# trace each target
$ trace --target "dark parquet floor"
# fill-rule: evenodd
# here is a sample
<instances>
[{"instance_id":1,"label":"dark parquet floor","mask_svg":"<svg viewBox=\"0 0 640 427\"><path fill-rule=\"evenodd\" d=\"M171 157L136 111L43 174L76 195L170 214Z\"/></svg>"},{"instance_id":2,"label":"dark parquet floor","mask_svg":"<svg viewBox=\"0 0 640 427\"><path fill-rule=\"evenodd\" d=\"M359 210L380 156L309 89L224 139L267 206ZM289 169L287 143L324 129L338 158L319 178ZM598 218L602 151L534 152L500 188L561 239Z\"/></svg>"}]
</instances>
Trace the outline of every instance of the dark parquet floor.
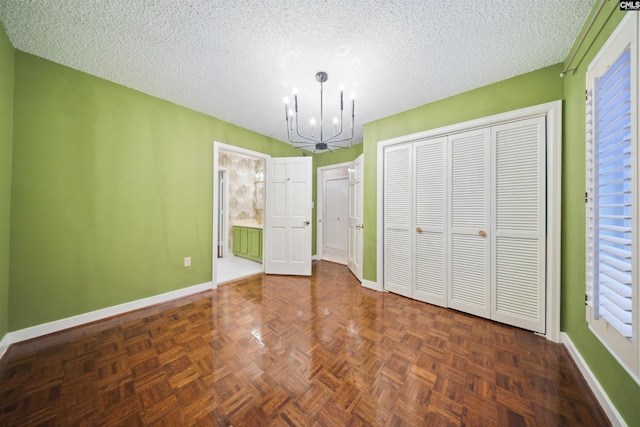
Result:
<instances>
[{"instance_id":1,"label":"dark parquet floor","mask_svg":"<svg viewBox=\"0 0 640 427\"><path fill-rule=\"evenodd\" d=\"M37 425L180 426L197 425L244 426L542 426L571 425L599 426L608 424L565 348L533 333L390 294L363 289L344 266L317 261L312 278L263 275L221 286L214 290L12 346L0 363L0 425Z\"/></svg>"}]
</instances>

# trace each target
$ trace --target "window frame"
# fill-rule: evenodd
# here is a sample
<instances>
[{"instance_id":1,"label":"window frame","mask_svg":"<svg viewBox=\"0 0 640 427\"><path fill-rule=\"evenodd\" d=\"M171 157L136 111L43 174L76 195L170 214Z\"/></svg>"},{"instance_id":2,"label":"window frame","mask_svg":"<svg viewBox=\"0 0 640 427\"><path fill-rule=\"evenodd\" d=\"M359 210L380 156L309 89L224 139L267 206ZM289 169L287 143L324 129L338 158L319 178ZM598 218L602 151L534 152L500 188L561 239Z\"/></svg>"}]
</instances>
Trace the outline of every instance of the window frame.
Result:
<instances>
[{"instance_id":1,"label":"window frame","mask_svg":"<svg viewBox=\"0 0 640 427\"><path fill-rule=\"evenodd\" d=\"M640 191L639 182L640 152L638 148L638 127L639 121L638 108L640 95L639 90L638 56L639 36L638 14L627 14L588 67L586 77L587 108L586 113L586 179L586 278L586 316L589 328L594 334L636 381L640 383L640 309L639 292L640 212L639 202ZM599 302L599 283L595 280L597 273L590 275L590 271L596 270L599 264L597 251L591 251L590 241L595 237L591 230L597 226L597 218L592 220L590 213L595 205L594 192L597 198L597 179L590 172L597 169L597 165L591 166L591 161L597 158L597 152L592 154L597 143L591 136L591 117L596 115L593 97L598 79L623 55L628 47L631 53L630 68L631 151L629 156L631 164L631 202L632 206L631 235L632 332L630 341L626 338L603 317L599 315L596 307Z\"/></svg>"}]
</instances>

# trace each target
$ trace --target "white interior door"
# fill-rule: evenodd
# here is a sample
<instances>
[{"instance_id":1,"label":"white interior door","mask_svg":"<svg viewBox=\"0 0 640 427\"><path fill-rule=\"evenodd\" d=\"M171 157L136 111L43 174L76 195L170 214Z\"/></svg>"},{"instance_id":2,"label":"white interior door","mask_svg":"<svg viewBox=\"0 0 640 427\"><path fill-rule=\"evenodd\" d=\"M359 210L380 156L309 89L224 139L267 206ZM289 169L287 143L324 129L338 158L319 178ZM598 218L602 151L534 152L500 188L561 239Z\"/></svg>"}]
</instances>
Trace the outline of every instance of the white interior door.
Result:
<instances>
[{"instance_id":1,"label":"white interior door","mask_svg":"<svg viewBox=\"0 0 640 427\"><path fill-rule=\"evenodd\" d=\"M494 186L492 205L495 209L491 236L492 256L491 304L492 310L491 319L545 334L545 295L546 283L545 277L546 217L546 156L545 117L537 117L493 127L491 136L494 164L492 169Z\"/></svg>"},{"instance_id":2,"label":"white interior door","mask_svg":"<svg viewBox=\"0 0 640 427\"><path fill-rule=\"evenodd\" d=\"M346 251L348 247L348 187L349 183L347 178L338 178L336 179L330 179L326 180L325 196L326 205L325 224L325 247L328 248Z\"/></svg>"},{"instance_id":3,"label":"white interior door","mask_svg":"<svg viewBox=\"0 0 640 427\"><path fill-rule=\"evenodd\" d=\"M411 143L398 146L392 146L385 149L384 156L384 187L383 191L384 205L384 233L383 240L384 262L383 283L386 290L408 297L412 297L413 279L412 262L413 252L412 248L413 234L413 189L411 183L413 182L412 153L413 149Z\"/></svg>"},{"instance_id":4,"label":"white interior door","mask_svg":"<svg viewBox=\"0 0 640 427\"><path fill-rule=\"evenodd\" d=\"M490 239L488 236L490 223L490 168L489 153L490 130L487 128L449 136L450 182L449 222L450 220L448 245L450 253L449 262L449 307L485 318L490 318Z\"/></svg>"},{"instance_id":5,"label":"white interior door","mask_svg":"<svg viewBox=\"0 0 640 427\"><path fill-rule=\"evenodd\" d=\"M363 156L362 154L352 162L349 168L349 172L348 205L349 209L348 214L348 231L349 235L348 250L348 267L361 283L363 279L363 212Z\"/></svg>"},{"instance_id":6,"label":"white interior door","mask_svg":"<svg viewBox=\"0 0 640 427\"><path fill-rule=\"evenodd\" d=\"M414 168L415 238L414 244L415 254L413 297L418 300L445 307L447 306L448 283L447 264L447 242L448 198L447 137L442 137L426 141L418 142L413 145Z\"/></svg>"},{"instance_id":7,"label":"white interior door","mask_svg":"<svg viewBox=\"0 0 640 427\"><path fill-rule=\"evenodd\" d=\"M270 274L297 275L311 276L311 237L312 197L312 157L291 157L289 158L267 158L266 177L266 185L267 197L264 229L266 245L264 256L265 273Z\"/></svg>"}]
</instances>

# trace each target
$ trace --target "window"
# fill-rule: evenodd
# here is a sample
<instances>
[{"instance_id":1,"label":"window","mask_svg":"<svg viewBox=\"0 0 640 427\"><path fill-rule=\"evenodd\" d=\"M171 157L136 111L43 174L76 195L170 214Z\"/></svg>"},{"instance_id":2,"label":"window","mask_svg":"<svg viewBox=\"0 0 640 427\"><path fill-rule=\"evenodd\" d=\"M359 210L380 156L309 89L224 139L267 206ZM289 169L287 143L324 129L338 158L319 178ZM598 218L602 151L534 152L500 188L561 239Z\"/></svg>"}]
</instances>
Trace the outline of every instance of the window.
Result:
<instances>
[{"instance_id":1,"label":"window","mask_svg":"<svg viewBox=\"0 0 640 427\"><path fill-rule=\"evenodd\" d=\"M638 250L640 246L638 225L640 224L638 173L638 14L628 14L590 65L587 74L587 151L586 155L587 183L586 289L587 319L590 328L611 352L635 378L639 379L639 327L638 323L640 308L638 293L639 281Z\"/></svg>"}]
</instances>

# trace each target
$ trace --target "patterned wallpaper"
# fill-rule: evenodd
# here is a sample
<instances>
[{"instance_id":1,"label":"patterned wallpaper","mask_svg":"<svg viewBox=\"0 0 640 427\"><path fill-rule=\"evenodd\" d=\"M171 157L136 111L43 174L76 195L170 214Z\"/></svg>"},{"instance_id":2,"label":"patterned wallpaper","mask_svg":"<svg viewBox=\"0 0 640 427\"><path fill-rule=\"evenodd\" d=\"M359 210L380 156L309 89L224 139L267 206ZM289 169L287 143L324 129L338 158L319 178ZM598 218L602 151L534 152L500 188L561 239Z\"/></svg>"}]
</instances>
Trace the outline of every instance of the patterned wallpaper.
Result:
<instances>
[{"instance_id":1,"label":"patterned wallpaper","mask_svg":"<svg viewBox=\"0 0 640 427\"><path fill-rule=\"evenodd\" d=\"M240 220L261 219L262 212L264 201L264 182L256 182L256 173L259 171L264 171L264 160L262 159L242 156L235 153L220 151L219 156L219 168L227 170L228 188L228 253L232 254L233 243L232 226L234 220Z\"/></svg>"}]
</instances>

